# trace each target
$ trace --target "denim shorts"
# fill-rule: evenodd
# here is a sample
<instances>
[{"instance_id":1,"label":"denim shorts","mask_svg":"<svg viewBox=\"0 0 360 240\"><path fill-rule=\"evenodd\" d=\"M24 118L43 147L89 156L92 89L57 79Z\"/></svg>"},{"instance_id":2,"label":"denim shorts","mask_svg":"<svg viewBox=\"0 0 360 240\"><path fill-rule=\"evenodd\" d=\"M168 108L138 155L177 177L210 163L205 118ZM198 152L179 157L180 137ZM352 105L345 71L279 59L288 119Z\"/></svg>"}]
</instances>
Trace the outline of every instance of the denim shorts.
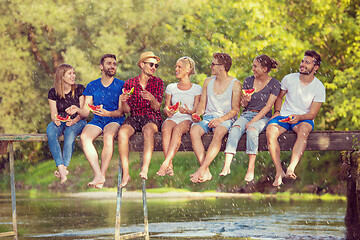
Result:
<instances>
[{"instance_id":1,"label":"denim shorts","mask_svg":"<svg viewBox=\"0 0 360 240\"><path fill-rule=\"evenodd\" d=\"M209 122L214 119L219 118L218 116L210 115L205 115L203 118L203 120L197 123L193 123L192 126L197 125L201 126L203 129L205 133L214 131L213 130L213 128L209 128L208 125ZM228 131L229 130L236 119L235 118L231 119L230 119L223 122L219 125L220 127L220 125L226 127Z\"/></svg>"},{"instance_id":2,"label":"denim shorts","mask_svg":"<svg viewBox=\"0 0 360 240\"><path fill-rule=\"evenodd\" d=\"M286 122L281 122L279 121L286 118L289 116L278 116L272 119L268 122L268 125L274 123L279 125L284 128L288 131L293 131L293 128L299 124L300 123L305 122L311 125L312 127L312 131L314 128L314 121L312 120L304 120L300 121L295 124L291 124Z\"/></svg>"},{"instance_id":3,"label":"denim shorts","mask_svg":"<svg viewBox=\"0 0 360 240\"><path fill-rule=\"evenodd\" d=\"M104 130L105 126L109 124L114 122L118 124L121 126L125 119L124 117L108 117L94 116L94 118L87 124L91 124L97 126L103 130Z\"/></svg>"}]
</instances>

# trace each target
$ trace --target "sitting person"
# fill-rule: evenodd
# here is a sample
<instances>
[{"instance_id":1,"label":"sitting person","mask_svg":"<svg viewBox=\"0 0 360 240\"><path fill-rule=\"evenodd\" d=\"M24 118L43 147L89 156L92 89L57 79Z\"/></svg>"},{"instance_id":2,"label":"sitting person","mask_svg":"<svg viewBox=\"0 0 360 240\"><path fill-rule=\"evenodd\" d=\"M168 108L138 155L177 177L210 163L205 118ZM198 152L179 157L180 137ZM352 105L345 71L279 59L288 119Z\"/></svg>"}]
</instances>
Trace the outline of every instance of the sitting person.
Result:
<instances>
[{"instance_id":1,"label":"sitting person","mask_svg":"<svg viewBox=\"0 0 360 240\"><path fill-rule=\"evenodd\" d=\"M175 70L176 78L180 80L178 83L172 83L167 86L165 93L165 105L164 112L168 117L162 125L162 140L165 159L156 175L163 176L166 174L171 176L174 175L173 170L172 160L179 148L181 143L181 138L183 134L189 131L192 123L191 116L194 112L199 102L202 88L198 84L193 84L190 80L191 75L195 74L195 61L189 57L182 57L177 61ZM167 109L170 105L174 105L180 101L181 105L178 112L168 111Z\"/></svg>"},{"instance_id":2,"label":"sitting person","mask_svg":"<svg viewBox=\"0 0 360 240\"><path fill-rule=\"evenodd\" d=\"M299 73L293 73L285 76L281 82L281 91L275 103L273 117L269 122L266 131L267 140L269 151L276 169L276 176L272 186L281 186L283 177L296 179L295 169L306 148L308 135L314 129L314 120L318 113L323 102L325 102L325 88L321 81L315 77L315 73L319 69L321 62L321 57L317 52L308 50L305 53L300 65ZM280 155L280 147L278 141L278 137L285 132L290 130L296 132L297 138L292 151L291 161L286 173L282 170ZM285 100L282 106L282 100L286 94ZM290 119L283 123L283 119Z\"/></svg>"},{"instance_id":3,"label":"sitting person","mask_svg":"<svg viewBox=\"0 0 360 240\"><path fill-rule=\"evenodd\" d=\"M48 93L48 98L52 122L47 127L46 133L47 135L49 147L56 164L58 171L54 172L55 177L60 178L60 183L64 183L67 179L68 172L67 167L68 167L73 153L76 136L80 134L86 124L86 122L80 115L76 113L68 115L65 110L72 105L76 105L78 107L82 107L84 103L83 91L85 89L83 85L75 83L75 76L74 68L68 64L61 64L56 70L54 81L54 88L51 88ZM62 133L64 136L63 152L61 149L59 141L59 137Z\"/></svg>"},{"instance_id":4,"label":"sitting person","mask_svg":"<svg viewBox=\"0 0 360 240\"><path fill-rule=\"evenodd\" d=\"M235 78L228 75L228 71L230 70L232 63L231 57L225 53L214 53L211 65L211 72L214 77L210 77L205 79L199 104L196 109L196 115L199 116L203 114L203 120L199 122L198 118L192 117L194 123L190 129L190 133L193 150L200 164L199 168L195 173L191 175L191 181L195 183L207 181L213 179L209 169L209 166L218 153L220 149L223 137L225 136L238 115L240 107L241 87L241 83ZM210 131L213 131L213 137L206 153L201 136Z\"/></svg>"},{"instance_id":5,"label":"sitting person","mask_svg":"<svg viewBox=\"0 0 360 240\"><path fill-rule=\"evenodd\" d=\"M143 179L147 179L148 170L151 159L154 146L154 136L160 129L162 120L161 117L160 109L163 96L163 81L159 78L154 76L154 74L159 65L160 59L159 57L155 56L153 52L148 51L141 54L137 65L140 67L141 71L139 76L127 80L124 87L127 91L134 89L132 94L122 94L121 99L123 106L124 113L130 113L130 115L125 121L118 133L119 149L123 173L120 187L125 187L130 179L129 168L129 138L136 132L142 132L144 137L144 144L142 168L139 176Z\"/></svg>"},{"instance_id":6,"label":"sitting person","mask_svg":"<svg viewBox=\"0 0 360 240\"><path fill-rule=\"evenodd\" d=\"M84 153L94 172L94 179L87 184L90 187L101 189L105 183L106 177L106 172L110 163L113 154L114 140L117 134L119 128L125 119L122 112L120 97L124 83L125 82L114 77L117 67L116 56L112 54L104 54L100 61L100 68L102 73L101 78L91 81L87 86L83 93L85 96L85 106L81 108L73 106L68 112L77 112L82 116L87 117L90 111L87 105L91 104L95 106L103 106L98 110L94 110L94 117L85 127L81 135L81 140ZM99 163L97 151L93 143L94 139L103 133L103 149L101 155L101 168Z\"/></svg>"},{"instance_id":7,"label":"sitting person","mask_svg":"<svg viewBox=\"0 0 360 240\"><path fill-rule=\"evenodd\" d=\"M249 158L248 170L245 176L245 181L249 182L254 179L254 175L255 161L258 150L259 139L259 135L266 127L268 122L272 115L272 108L280 91L280 84L278 80L269 76L269 73L272 69L277 67L277 62L266 55L261 55L254 58L252 70L255 75L245 78L243 85L244 90L254 89L254 92L250 93L243 91L243 95L241 99L241 105L244 109L241 115L233 125L229 133L225 151L225 160L224 167L219 176L225 176L230 173L230 165L235 154L241 136L246 132L246 154L248 154Z\"/></svg>"}]
</instances>

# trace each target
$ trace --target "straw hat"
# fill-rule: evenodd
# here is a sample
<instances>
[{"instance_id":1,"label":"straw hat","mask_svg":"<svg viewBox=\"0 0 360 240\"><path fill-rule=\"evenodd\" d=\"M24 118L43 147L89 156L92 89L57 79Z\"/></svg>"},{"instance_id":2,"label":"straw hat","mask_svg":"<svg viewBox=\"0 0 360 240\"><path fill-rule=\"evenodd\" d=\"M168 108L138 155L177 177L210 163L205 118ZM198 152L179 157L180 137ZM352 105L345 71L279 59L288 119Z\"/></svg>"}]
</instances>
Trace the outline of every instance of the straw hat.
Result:
<instances>
[{"instance_id":1,"label":"straw hat","mask_svg":"<svg viewBox=\"0 0 360 240\"><path fill-rule=\"evenodd\" d=\"M139 60L137 64L140 68L140 63L149 58L155 58L159 63L161 59L161 58L154 55L155 54L151 51L146 51L148 52L143 52L140 56Z\"/></svg>"}]
</instances>

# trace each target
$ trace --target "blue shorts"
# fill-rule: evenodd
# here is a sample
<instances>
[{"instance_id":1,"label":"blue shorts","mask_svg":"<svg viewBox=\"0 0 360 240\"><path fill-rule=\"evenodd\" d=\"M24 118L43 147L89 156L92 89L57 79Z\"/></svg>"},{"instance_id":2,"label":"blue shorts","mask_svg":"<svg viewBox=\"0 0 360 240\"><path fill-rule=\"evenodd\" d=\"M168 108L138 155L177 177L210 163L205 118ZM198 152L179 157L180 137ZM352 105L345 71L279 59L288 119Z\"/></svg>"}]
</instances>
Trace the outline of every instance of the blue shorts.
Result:
<instances>
[{"instance_id":1,"label":"blue shorts","mask_svg":"<svg viewBox=\"0 0 360 240\"><path fill-rule=\"evenodd\" d=\"M119 126L124 122L125 118L123 117L108 117L94 116L94 118L87 124L91 124L97 126L103 130L104 130L104 127L110 123L114 122L120 125Z\"/></svg>"},{"instance_id":2,"label":"blue shorts","mask_svg":"<svg viewBox=\"0 0 360 240\"><path fill-rule=\"evenodd\" d=\"M288 131L293 131L293 128L299 124L300 123L305 122L311 125L312 127L312 131L314 128L314 121L312 120L304 120L300 121L295 124L292 124L284 122L280 122L280 120L287 118L289 116L278 116L272 119L268 122L268 125L274 123L279 125L284 128Z\"/></svg>"},{"instance_id":3,"label":"blue shorts","mask_svg":"<svg viewBox=\"0 0 360 240\"><path fill-rule=\"evenodd\" d=\"M214 119L218 118L217 116L211 115L205 115L203 118L203 120L197 123L193 123L192 126L197 125L201 126L205 132L205 133L213 131L213 128L209 128L208 125L209 122ZM218 126L223 126L227 128L227 130L229 130L236 119L234 118L235 119L230 119L223 122Z\"/></svg>"}]
</instances>

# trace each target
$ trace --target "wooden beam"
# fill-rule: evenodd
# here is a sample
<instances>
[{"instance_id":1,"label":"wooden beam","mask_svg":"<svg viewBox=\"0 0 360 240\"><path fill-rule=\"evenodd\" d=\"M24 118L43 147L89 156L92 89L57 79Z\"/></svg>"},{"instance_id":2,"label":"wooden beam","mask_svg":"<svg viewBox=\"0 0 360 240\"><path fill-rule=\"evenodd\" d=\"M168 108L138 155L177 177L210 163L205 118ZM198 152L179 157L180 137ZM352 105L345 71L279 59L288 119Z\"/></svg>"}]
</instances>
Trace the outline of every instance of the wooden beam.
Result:
<instances>
[{"instance_id":1,"label":"wooden beam","mask_svg":"<svg viewBox=\"0 0 360 240\"><path fill-rule=\"evenodd\" d=\"M351 151L360 147L360 131L316 131L309 134L306 151L342 151L346 150ZM0 134L0 142L36 142L47 141L46 134ZM280 146L282 151L291 151L296 139L296 133L292 132L287 132L279 137ZM142 133L135 133L130 139L130 150L138 152L143 150L143 140ZM181 145L179 151L192 151L192 147L190 135L188 132L187 134L183 135ZM267 146L266 135L265 133L261 133L259 137L259 151L266 151L268 150ZM155 135L155 144L154 151L162 151L162 136L160 132ZM207 133L202 137L205 148L207 149L212 139L212 133ZM240 139L237 151L244 151L246 144L246 134ZM225 149L227 138L226 136L222 142L221 151ZM102 140L102 134L96 140ZM77 141L79 141L80 137L77 137Z\"/></svg>"}]
</instances>

